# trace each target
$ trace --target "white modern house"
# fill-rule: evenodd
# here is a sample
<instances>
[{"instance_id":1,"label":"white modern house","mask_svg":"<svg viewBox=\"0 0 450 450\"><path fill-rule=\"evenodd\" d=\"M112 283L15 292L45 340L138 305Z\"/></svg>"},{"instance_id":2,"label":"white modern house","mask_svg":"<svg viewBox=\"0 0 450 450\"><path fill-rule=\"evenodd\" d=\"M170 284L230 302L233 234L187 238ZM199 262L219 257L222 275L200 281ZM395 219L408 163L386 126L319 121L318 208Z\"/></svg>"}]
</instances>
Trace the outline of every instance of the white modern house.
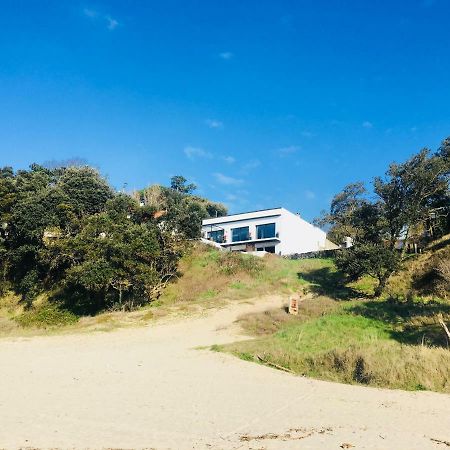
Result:
<instances>
[{"instance_id":1,"label":"white modern house","mask_svg":"<svg viewBox=\"0 0 450 450\"><path fill-rule=\"evenodd\" d=\"M298 215L280 207L213 218L203 220L202 227L202 237L219 245L223 248L235 251L263 251L280 255L288 255L298 253L304 253L323 250L338 247L326 239L326 233L303 219Z\"/></svg>"}]
</instances>

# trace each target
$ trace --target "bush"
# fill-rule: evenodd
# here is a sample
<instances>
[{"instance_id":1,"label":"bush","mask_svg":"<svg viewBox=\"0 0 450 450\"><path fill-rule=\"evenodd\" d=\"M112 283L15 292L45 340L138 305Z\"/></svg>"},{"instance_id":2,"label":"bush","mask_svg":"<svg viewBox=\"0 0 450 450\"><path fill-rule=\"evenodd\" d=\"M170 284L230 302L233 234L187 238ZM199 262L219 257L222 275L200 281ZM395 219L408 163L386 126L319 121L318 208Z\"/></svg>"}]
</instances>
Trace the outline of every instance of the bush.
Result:
<instances>
[{"instance_id":1,"label":"bush","mask_svg":"<svg viewBox=\"0 0 450 450\"><path fill-rule=\"evenodd\" d=\"M230 251L231 252L225 252L221 254L217 262L219 265L221 271L227 275L233 275L240 272L243 272L253 276L255 276L260 273L263 269L263 262L257 257L252 256Z\"/></svg>"},{"instance_id":2,"label":"bush","mask_svg":"<svg viewBox=\"0 0 450 450\"><path fill-rule=\"evenodd\" d=\"M331 249L327 250L314 251L305 253L296 253L288 255L282 256L286 259L296 260L303 259L314 259L335 258L343 249Z\"/></svg>"},{"instance_id":3,"label":"bush","mask_svg":"<svg viewBox=\"0 0 450 450\"><path fill-rule=\"evenodd\" d=\"M437 274L439 279L437 288L439 292L444 297L448 296L450 291L450 260L442 258L438 263L435 270Z\"/></svg>"},{"instance_id":4,"label":"bush","mask_svg":"<svg viewBox=\"0 0 450 450\"><path fill-rule=\"evenodd\" d=\"M77 322L79 318L78 316L67 310L61 308L61 305L54 303L49 303L41 307L29 309L14 319L23 327L28 327L45 328L69 325Z\"/></svg>"}]
</instances>

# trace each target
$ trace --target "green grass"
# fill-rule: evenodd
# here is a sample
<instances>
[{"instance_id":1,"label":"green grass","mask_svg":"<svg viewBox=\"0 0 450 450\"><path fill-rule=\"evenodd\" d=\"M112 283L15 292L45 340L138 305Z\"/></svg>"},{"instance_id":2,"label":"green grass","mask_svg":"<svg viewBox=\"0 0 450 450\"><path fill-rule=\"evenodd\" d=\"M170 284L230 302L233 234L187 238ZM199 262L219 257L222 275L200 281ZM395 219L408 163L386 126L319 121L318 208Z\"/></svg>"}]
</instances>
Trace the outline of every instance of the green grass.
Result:
<instances>
[{"instance_id":1,"label":"green grass","mask_svg":"<svg viewBox=\"0 0 450 450\"><path fill-rule=\"evenodd\" d=\"M260 337L223 346L219 348L248 361L260 362L260 358L299 374L321 379L341 382L411 390L423 389L450 393L450 352L446 347L444 335L433 319L435 310L448 311L448 305L437 303L430 304L427 308L383 301L353 301L348 303L336 302L334 308L323 298L312 298L306 306L300 304L299 316L288 315L283 309L241 317L241 324L246 331ZM426 331L432 340L423 345L418 334L412 333L412 329ZM450 310L446 318L450 321Z\"/></svg>"},{"instance_id":2,"label":"green grass","mask_svg":"<svg viewBox=\"0 0 450 450\"><path fill-rule=\"evenodd\" d=\"M327 315L312 321L307 322L300 326L296 325L291 325L284 328L275 334L274 338L278 344L293 351L300 352L304 355L314 354L320 352L326 351L331 348L340 347L346 347L356 342L363 344L371 344L383 339L385 340L389 338L389 333L387 327L382 322L375 320L359 316L348 315L342 312Z\"/></svg>"},{"instance_id":3,"label":"green grass","mask_svg":"<svg viewBox=\"0 0 450 450\"><path fill-rule=\"evenodd\" d=\"M295 292L307 292L309 288L314 289L314 283L302 277L301 274L312 274L316 271L325 270L335 270L331 259L300 260L296 261L270 256L260 258L243 254L228 252L221 252L213 248L200 245L195 245L182 259L180 263L180 275L176 282L168 286L159 301L165 305L201 303L205 304L211 301L218 302L225 300L244 299L273 294L287 294ZM330 292L333 287L331 282L329 288Z\"/></svg>"},{"instance_id":4,"label":"green grass","mask_svg":"<svg viewBox=\"0 0 450 450\"><path fill-rule=\"evenodd\" d=\"M403 271L391 280L386 294L381 300L372 299L376 281L369 277L364 277L356 282L345 284L343 275L336 270L333 260L322 259L276 262L270 270L263 271L257 280L269 287L278 285L283 292L297 292L308 294L300 304L298 316L291 316L283 309L267 311L243 316L238 321L246 333L256 338L220 347L215 350L228 351L245 360L276 365L296 373L321 379L356 384L412 390L429 390L450 393L450 356L449 343L443 330L437 320L438 314L442 314L445 322L450 323L450 304L447 299L429 295L430 290L414 288L415 273L427 273L432 271L435 255L432 253L409 258ZM438 249L440 258L446 255L449 249L445 242Z\"/></svg>"}]
</instances>

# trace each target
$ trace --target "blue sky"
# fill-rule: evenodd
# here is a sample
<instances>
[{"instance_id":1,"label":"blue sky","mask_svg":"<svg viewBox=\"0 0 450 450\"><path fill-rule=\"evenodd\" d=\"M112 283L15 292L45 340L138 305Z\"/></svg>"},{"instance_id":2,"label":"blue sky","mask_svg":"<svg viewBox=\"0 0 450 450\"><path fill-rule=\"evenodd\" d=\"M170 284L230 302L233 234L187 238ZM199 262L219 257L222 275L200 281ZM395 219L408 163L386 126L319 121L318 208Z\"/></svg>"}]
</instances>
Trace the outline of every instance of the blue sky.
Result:
<instances>
[{"instance_id":1,"label":"blue sky","mask_svg":"<svg viewBox=\"0 0 450 450\"><path fill-rule=\"evenodd\" d=\"M358 180L366 181L384 172L390 161L401 161L425 146L435 149L450 132L450 0L369 1L321 0L173 1L79 2L2 0L0 18L0 164L25 169L30 163L79 157L98 167L116 188L140 188L152 183L167 184L171 175L180 174L199 185L199 193L228 205L231 213L282 205L310 220L329 205L331 197L347 183Z\"/></svg>"}]
</instances>

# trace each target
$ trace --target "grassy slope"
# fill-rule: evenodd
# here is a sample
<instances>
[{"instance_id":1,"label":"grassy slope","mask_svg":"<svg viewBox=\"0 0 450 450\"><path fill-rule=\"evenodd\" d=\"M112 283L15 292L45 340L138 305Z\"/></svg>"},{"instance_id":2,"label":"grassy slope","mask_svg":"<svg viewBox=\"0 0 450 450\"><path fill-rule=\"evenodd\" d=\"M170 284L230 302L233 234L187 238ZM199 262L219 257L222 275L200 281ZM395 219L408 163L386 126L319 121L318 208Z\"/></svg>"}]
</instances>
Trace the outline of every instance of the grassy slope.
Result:
<instances>
[{"instance_id":1,"label":"grassy slope","mask_svg":"<svg viewBox=\"0 0 450 450\"><path fill-rule=\"evenodd\" d=\"M239 321L247 333L258 338L221 347L222 350L231 352L244 359L258 362L261 358L269 363L283 367L296 373L327 380L413 390L424 389L450 393L450 353L445 335L436 318L438 313L443 313L445 321L450 322L450 302L432 296L422 297L417 296L427 290L416 289L417 282L431 272L434 263L449 251L448 241L444 238L432 252L411 258L402 272L393 279L389 287L392 296L377 301L370 298L374 285L373 281L367 278L346 286L341 285L342 277L334 270L332 262L319 260L297 262L297 269L303 289L319 295L301 302L299 316L290 316L283 310L274 310L242 317Z\"/></svg>"},{"instance_id":2,"label":"grassy slope","mask_svg":"<svg viewBox=\"0 0 450 450\"><path fill-rule=\"evenodd\" d=\"M147 306L137 311L129 312L114 311L101 313L94 317L78 317L69 311L63 310L57 305L48 302L49 295L42 295L36 300L32 309L26 312L16 296L9 294L0 299L0 335L26 335L95 330L108 331L120 327L144 324L151 320L170 315L184 316L209 308L215 308L229 301L245 301L245 299L271 294L287 294L300 289L306 282L297 277L297 263L273 257L266 257L264 261L244 255L219 252L208 246L196 245L181 259L178 279L168 286L161 297ZM319 264L315 261L305 262L312 267Z\"/></svg>"},{"instance_id":3,"label":"grassy slope","mask_svg":"<svg viewBox=\"0 0 450 450\"><path fill-rule=\"evenodd\" d=\"M450 293L448 287L442 283L436 273L436 267L443 261L450 261L450 233L440 239L435 241L427 247L424 254L410 255L403 268L400 272L391 278L387 287L387 293L394 297L405 298L412 295L432 297L436 296L450 300Z\"/></svg>"},{"instance_id":4,"label":"grassy slope","mask_svg":"<svg viewBox=\"0 0 450 450\"><path fill-rule=\"evenodd\" d=\"M242 318L243 326L251 332L256 328L260 330L267 330L267 335L251 340L223 346L223 350L231 352L244 359L257 361L258 357L300 374L322 379L351 383L361 383L374 386L409 389L425 389L446 392L450 392L450 352L445 348L408 343L409 337L399 325L363 315L355 308L360 306L353 303L341 305L319 317L300 310L301 318L286 318L278 316L289 316L283 311L269 311L257 317ZM307 302L324 302L316 298Z\"/></svg>"}]
</instances>

